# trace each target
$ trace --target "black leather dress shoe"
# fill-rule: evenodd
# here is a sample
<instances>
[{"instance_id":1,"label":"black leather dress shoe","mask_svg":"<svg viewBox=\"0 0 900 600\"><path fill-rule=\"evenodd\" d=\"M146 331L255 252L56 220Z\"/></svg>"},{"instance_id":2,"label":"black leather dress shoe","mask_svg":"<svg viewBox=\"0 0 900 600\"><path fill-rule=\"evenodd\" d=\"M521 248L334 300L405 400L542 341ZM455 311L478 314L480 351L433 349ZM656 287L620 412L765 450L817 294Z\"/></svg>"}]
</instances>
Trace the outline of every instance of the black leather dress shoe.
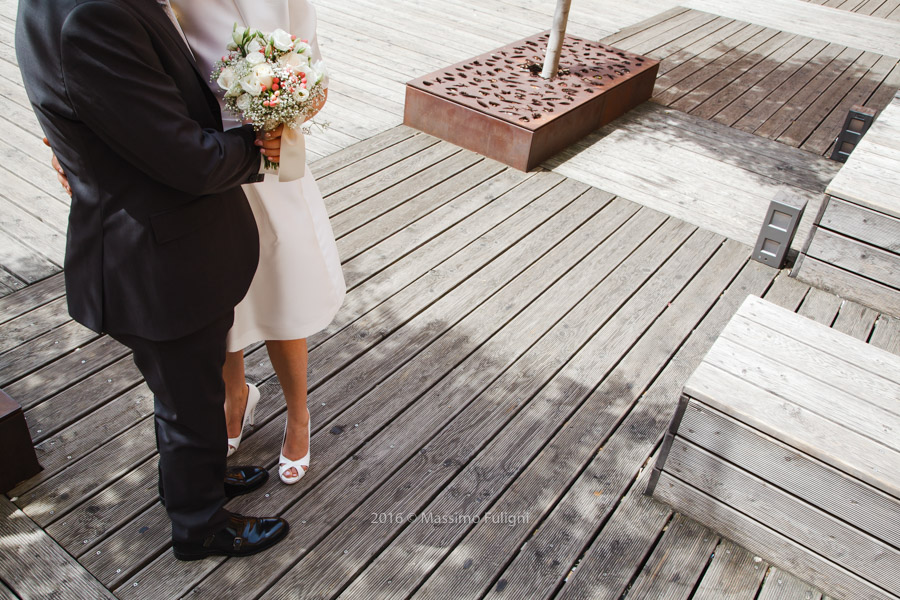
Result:
<instances>
[{"instance_id":1,"label":"black leather dress shoe","mask_svg":"<svg viewBox=\"0 0 900 600\"><path fill-rule=\"evenodd\" d=\"M269 475L265 468L254 466L237 466L227 468L224 480L224 488L227 499L231 499L251 492L259 488L268 480ZM160 483L158 487L160 503L165 507L166 505L162 489L160 477Z\"/></svg>"},{"instance_id":2,"label":"black leather dress shoe","mask_svg":"<svg viewBox=\"0 0 900 600\"><path fill-rule=\"evenodd\" d=\"M224 483L226 497L229 499L254 491L263 485L267 480L269 476L268 471L262 467L254 466L236 466L227 468Z\"/></svg>"},{"instance_id":3,"label":"black leather dress shoe","mask_svg":"<svg viewBox=\"0 0 900 600\"><path fill-rule=\"evenodd\" d=\"M201 543L191 543L187 542L173 543L173 553L176 558L183 561L191 561L217 555L235 557L249 556L270 548L285 537L289 528L288 523L282 518L260 518L231 514L225 527L209 536Z\"/></svg>"}]
</instances>

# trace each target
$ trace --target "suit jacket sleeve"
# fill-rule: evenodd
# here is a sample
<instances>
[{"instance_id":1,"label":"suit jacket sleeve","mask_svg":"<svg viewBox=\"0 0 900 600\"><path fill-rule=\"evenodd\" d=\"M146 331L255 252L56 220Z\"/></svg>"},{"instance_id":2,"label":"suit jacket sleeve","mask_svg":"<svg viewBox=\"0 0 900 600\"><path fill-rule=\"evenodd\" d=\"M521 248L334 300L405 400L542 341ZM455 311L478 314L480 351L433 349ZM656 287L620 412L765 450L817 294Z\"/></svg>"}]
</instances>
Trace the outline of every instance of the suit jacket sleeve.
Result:
<instances>
[{"instance_id":1,"label":"suit jacket sleeve","mask_svg":"<svg viewBox=\"0 0 900 600\"><path fill-rule=\"evenodd\" d=\"M127 9L101 0L79 5L70 13L61 31L62 67L67 94L79 119L120 155L152 178L169 186L194 195L218 193L241 185L259 171L260 155L253 143L254 135L249 127L236 128L225 132L202 128L190 115L181 93L174 81L165 71L146 27Z\"/></svg>"}]
</instances>

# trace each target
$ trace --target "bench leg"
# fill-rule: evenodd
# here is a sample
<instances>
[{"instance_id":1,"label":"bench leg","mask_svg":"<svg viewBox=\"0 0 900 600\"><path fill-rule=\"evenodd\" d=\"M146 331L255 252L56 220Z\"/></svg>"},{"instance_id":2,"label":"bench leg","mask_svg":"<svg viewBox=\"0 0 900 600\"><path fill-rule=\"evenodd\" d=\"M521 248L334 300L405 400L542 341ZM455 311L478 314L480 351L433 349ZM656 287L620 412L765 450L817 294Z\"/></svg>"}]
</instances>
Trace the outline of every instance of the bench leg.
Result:
<instances>
[{"instance_id":1,"label":"bench leg","mask_svg":"<svg viewBox=\"0 0 900 600\"><path fill-rule=\"evenodd\" d=\"M652 496L659 479L661 472L674 440L675 435L682 420L689 402L689 396L682 394L669 428L665 436L647 486L645 491L645 495Z\"/></svg>"},{"instance_id":2,"label":"bench leg","mask_svg":"<svg viewBox=\"0 0 900 600\"><path fill-rule=\"evenodd\" d=\"M4 457L0 464L0 493L6 493L20 482L33 476L42 469L38 462L22 408L4 392L0 391L0 457Z\"/></svg>"}]
</instances>

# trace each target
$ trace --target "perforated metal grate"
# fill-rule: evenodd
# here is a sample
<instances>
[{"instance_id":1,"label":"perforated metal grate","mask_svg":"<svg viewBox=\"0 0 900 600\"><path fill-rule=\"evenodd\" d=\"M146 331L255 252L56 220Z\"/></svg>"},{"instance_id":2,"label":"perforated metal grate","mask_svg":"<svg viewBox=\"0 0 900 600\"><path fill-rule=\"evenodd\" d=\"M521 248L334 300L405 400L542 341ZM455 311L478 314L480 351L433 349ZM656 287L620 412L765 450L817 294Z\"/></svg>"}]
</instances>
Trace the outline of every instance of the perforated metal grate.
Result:
<instances>
[{"instance_id":1,"label":"perforated metal grate","mask_svg":"<svg viewBox=\"0 0 900 600\"><path fill-rule=\"evenodd\" d=\"M559 76L552 80L545 80L539 75L549 34L543 33L452 66L411 82L410 85L444 97L530 129L536 129L554 117L592 98L606 89L642 70L650 59L605 45L571 36L565 38L560 60Z\"/></svg>"}]
</instances>

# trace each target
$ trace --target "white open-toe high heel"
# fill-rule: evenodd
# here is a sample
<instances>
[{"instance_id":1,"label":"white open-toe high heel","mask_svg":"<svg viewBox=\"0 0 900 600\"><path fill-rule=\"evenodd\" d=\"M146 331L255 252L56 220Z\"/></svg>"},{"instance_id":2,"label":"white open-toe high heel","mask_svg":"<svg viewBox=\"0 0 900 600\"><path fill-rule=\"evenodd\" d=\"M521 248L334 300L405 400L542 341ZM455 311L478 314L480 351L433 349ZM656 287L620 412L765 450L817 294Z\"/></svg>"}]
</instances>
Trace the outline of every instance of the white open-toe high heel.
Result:
<instances>
[{"instance_id":1,"label":"white open-toe high heel","mask_svg":"<svg viewBox=\"0 0 900 600\"><path fill-rule=\"evenodd\" d=\"M304 475L306 471L304 467L308 468L310 464L311 449L310 428L311 418L308 422L308 450L305 456L295 461L292 461L286 458L283 452L287 429L287 424L286 422L279 461L279 478L286 484L291 485L297 483ZM292 468L296 469L297 476L288 476L287 472Z\"/></svg>"},{"instance_id":2,"label":"white open-toe high heel","mask_svg":"<svg viewBox=\"0 0 900 600\"><path fill-rule=\"evenodd\" d=\"M242 422L241 430L238 436L234 438L228 438L228 444L227 457L232 456L238 449L242 440L244 429L247 425L254 425L255 419L255 413L260 397L260 392L253 384L247 383L248 393L247 401Z\"/></svg>"}]
</instances>

